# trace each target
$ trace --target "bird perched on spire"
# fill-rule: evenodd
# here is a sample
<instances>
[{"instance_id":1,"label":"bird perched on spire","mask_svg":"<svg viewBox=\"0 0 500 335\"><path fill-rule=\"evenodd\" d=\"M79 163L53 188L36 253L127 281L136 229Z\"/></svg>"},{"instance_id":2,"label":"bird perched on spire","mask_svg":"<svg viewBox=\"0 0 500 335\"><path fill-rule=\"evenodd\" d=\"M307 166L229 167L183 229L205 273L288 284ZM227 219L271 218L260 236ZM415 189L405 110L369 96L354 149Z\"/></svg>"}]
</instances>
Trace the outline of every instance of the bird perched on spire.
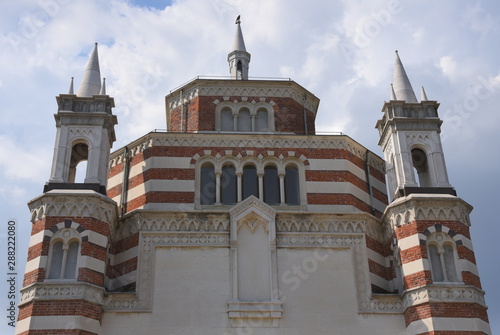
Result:
<instances>
[{"instance_id":1,"label":"bird perched on spire","mask_svg":"<svg viewBox=\"0 0 500 335\"><path fill-rule=\"evenodd\" d=\"M241 23L240 16L239 14L236 19L235 24L240 24Z\"/></svg>"}]
</instances>

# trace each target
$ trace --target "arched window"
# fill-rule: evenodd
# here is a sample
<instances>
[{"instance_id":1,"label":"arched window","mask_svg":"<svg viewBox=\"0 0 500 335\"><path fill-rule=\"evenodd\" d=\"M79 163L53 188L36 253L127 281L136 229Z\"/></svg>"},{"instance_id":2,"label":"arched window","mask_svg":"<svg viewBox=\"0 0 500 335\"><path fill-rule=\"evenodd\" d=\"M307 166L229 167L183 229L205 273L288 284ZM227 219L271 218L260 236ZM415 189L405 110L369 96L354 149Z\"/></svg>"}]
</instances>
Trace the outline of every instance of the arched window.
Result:
<instances>
[{"instance_id":1,"label":"arched window","mask_svg":"<svg viewBox=\"0 0 500 335\"><path fill-rule=\"evenodd\" d=\"M76 279L78 258L80 245L79 234L75 229L68 228L64 228L57 231L51 238L52 242L50 247L49 256L49 267L47 273L47 279Z\"/></svg>"},{"instance_id":2,"label":"arched window","mask_svg":"<svg viewBox=\"0 0 500 335\"><path fill-rule=\"evenodd\" d=\"M261 109L257 111L256 117L256 121L255 130L258 131L269 131L268 118L268 113L266 109Z\"/></svg>"},{"instance_id":3,"label":"arched window","mask_svg":"<svg viewBox=\"0 0 500 335\"><path fill-rule=\"evenodd\" d=\"M250 112L247 108L243 108L239 110L238 119L238 131L251 131L252 129L251 123Z\"/></svg>"},{"instance_id":4,"label":"arched window","mask_svg":"<svg viewBox=\"0 0 500 335\"><path fill-rule=\"evenodd\" d=\"M237 190L236 171L233 165L228 164L223 166L222 170L221 179L221 204L233 204L237 202Z\"/></svg>"},{"instance_id":5,"label":"arched window","mask_svg":"<svg viewBox=\"0 0 500 335\"><path fill-rule=\"evenodd\" d=\"M285 169L285 200L286 204L291 205L300 205L300 196L299 175L298 168L293 165L288 165Z\"/></svg>"},{"instance_id":6,"label":"arched window","mask_svg":"<svg viewBox=\"0 0 500 335\"><path fill-rule=\"evenodd\" d=\"M77 173L77 167L81 161L88 161L88 145L84 143L76 143L72 148L70 161L68 179L68 183L74 183ZM86 171L85 173L84 175L86 175Z\"/></svg>"},{"instance_id":7,"label":"arched window","mask_svg":"<svg viewBox=\"0 0 500 335\"><path fill-rule=\"evenodd\" d=\"M258 198L259 197L258 186L258 179L257 170L255 166L251 165L247 165L243 167L243 172L242 195L242 199L245 199L250 196L253 195Z\"/></svg>"},{"instance_id":8,"label":"arched window","mask_svg":"<svg viewBox=\"0 0 500 335\"><path fill-rule=\"evenodd\" d=\"M200 173L200 203L203 205L211 205L215 203L216 197L215 171L213 164L209 163L206 163L202 165Z\"/></svg>"},{"instance_id":9,"label":"arched window","mask_svg":"<svg viewBox=\"0 0 500 335\"><path fill-rule=\"evenodd\" d=\"M456 282L460 281L458 272L456 266L456 248L455 243L449 235L443 232L435 232L430 235L427 242L428 258L430 259L433 282Z\"/></svg>"},{"instance_id":10,"label":"arched window","mask_svg":"<svg viewBox=\"0 0 500 335\"><path fill-rule=\"evenodd\" d=\"M416 148L411 150L412 161L414 169L415 169L417 174L415 177L417 183L421 187L431 187L430 177L428 169L428 165L427 156L425 152L422 149Z\"/></svg>"},{"instance_id":11,"label":"arched window","mask_svg":"<svg viewBox=\"0 0 500 335\"><path fill-rule=\"evenodd\" d=\"M276 205L280 203L280 190L278 172L277 167L268 165L264 169L264 202L271 205Z\"/></svg>"},{"instance_id":12,"label":"arched window","mask_svg":"<svg viewBox=\"0 0 500 335\"><path fill-rule=\"evenodd\" d=\"M223 131L232 131L234 130L234 126L233 115L231 109L227 108L225 108L221 111L220 116L220 121L221 125L220 129Z\"/></svg>"}]
</instances>

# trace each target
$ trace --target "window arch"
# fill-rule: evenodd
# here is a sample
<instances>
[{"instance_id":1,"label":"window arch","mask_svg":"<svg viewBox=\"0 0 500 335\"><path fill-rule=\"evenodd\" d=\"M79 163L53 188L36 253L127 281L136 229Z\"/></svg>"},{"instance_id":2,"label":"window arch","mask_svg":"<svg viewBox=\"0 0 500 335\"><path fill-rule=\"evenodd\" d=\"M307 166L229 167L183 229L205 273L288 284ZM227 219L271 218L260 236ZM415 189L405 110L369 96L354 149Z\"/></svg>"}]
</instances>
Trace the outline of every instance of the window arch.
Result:
<instances>
[{"instance_id":1,"label":"window arch","mask_svg":"<svg viewBox=\"0 0 500 335\"><path fill-rule=\"evenodd\" d=\"M221 110L220 117L220 129L223 131L233 131L234 129L233 113L231 109L228 107L226 107Z\"/></svg>"},{"instance_id":2,"label":"window arch","mask_svg":"<svg viewBox=\"0 0 500 335\"><path fill-rule=\"evenodd\" d=\"M75 229L69 228L64 228L57 231L51 238L51 242L49 252L49 264L47 274L47 279L77 279L78 261L78 257L80 253L80 242L81 242L79 234Z\"/></svg>"},{"instance_id":3,"label":"window arch","mask_svg":"<svg viewBox=\"0 0 500 335\"><path fill-rule=\"evenodd\" d=\"M280 185L279 181L278 170L276 166L272 165L267 165L264 169L264 202L271 205L275 205L280 203Z\"/></svg>"},{"instance_id":4,"label":"window arch","mask_svg":"<svg viewBox=\"0 0 500 335\"><path fill-rule=\"evenodd\" d=\"M262 132L274 131L274 110L269 102L262 101L256 102L254 101L250 102L246 101L236 102L224 101L217 104L215 117L216 121L215 130L220 131Z\"/></svg>"},{"instance_id":5,"label":"window arch","mask_svg":"<svg viewBox=\"0 0 500 335\"><path fill-rule=\"evenodd\" d=\"M243 167L242 199L246 199L248 197L252 195L258 198L259 196L259 191L258 180L257 169L253 164L248 164Z\"/></svg>"},{"instance_id":6,"label":"window arch","mask_svg":"<svg viewBox=\"0 0 500 335\"><path fill-rule=\"evenodd\" d=\"M269 124L268 115L268 111L264 108L259 108L261 109L257 110L256 117L255 130L258 131L270 131L269 127L268 122Z\"/></svg>"},{"instance_id":7,"label":"window arch","mask_svg":"<svg viewBox=\"0 0 500 335\"><path fill-rule=\"evenodd\" d=\"M247 108L244 107L239 110L238 115L238 131L245 131L247 132L252 131L252 125L250 112L251 111Z\"/></svg>"},{"instance_id":8,"label":"window arch","mask_svg":"<svg viewBox=\"0 0 500 335\"><path fill-rule=\"evenodd\" d=\"M412 163L416 173L415 178L416 183L421 187L430 187L431 185L427 155L424 150L419 148L415 148L411 150Z\"/></svg>"},{"instance_id":9,"label":"window arch","mask_svg":"<svg viewBox=\"0 0 500 335\"><path fill-rule=\"evenodd\" d=\"M211 205L215 203L216 199L216 186L215 171L213 163L206 162L201 166L200 173L200 203L203 205Z\"/></svg>"},{"instance_id":10,"label":"window arch","mask_svg":"<svg viewBox=\"0 0 500 335\"><path fill-rule=\"evenodd\" d=\"M461 281L457 267L458 256L456 250L456 245L452 238L447 234L443 232L434 232L427 238L427 247L428 255L431 265L431 270L433 282L458 282Z\"/></svg>"},{"instance_id":11,"label":"window arch","mask_svg":"<svg viewBox=\"0 0 500 335\"><path fill-rule=\"evenodd\" d=\"M221 188L220 192L221 198L221 204L235 204L237 201L237 189L236 170L233 164L228 163L223 166L222 169L220 186Z\"/></svg>"},{"instance_id":12,"label":"window arch","mask_svg":"<svg viewBox=\"0 0 500 335\"><path fill-rule=\"evenodd\" d=\"M82 167L80 163L88 160L88 155L89 151L88 144L83 142L77 142L72 146L69 166L68 183L74 183L77 175L77 166ZM86 168L86 164L82 164L85 166ZM86 175L86 172L82 175Z\"/></svg>"},{"instance_id":13,"label":"window arch","mask_svg":"<svg viewBox=\"0 0 500 335\"><path fill-rule=\"evenodd\" d=\"M286 204L291 205L300 205L300 190L299 175L299 171L296 165L292 164L288 164L285 169L284 185L285 187L285 200Z\"/></svg>"}]
</instances>

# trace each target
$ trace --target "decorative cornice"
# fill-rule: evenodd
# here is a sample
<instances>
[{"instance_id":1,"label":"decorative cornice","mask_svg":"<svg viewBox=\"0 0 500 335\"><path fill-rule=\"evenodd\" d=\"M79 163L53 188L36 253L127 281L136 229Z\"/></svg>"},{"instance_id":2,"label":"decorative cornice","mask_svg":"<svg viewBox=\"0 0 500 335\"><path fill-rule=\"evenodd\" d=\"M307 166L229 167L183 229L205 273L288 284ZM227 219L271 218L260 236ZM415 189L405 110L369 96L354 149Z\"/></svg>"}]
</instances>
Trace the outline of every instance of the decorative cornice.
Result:
<instances>
[{"instance_id":1,"label":"decorative cornice","mask_svg":"<svg viewBox=\"0 0 500 335\"><path fill-rule=\"evenodd\" d=\"M81 299L98 304L103 304L105 288L95 286L87 283L75 283L55 282L53 283L38 283L25 288L21 289L21 296L19 304L20 306L34 300L70 300Z\"/></svg>"},{"instance_id":2,"label":"decorative cornice","mask_svg":"<svg viewBox=\"0 0 500 335\"><path fill-rule=\"evenodd\" d=\"M386 237L391 236L394 231L395 227L403 225L416 220L456 221L458 221L470 227L470 222L469 215L473 207L460 198L452 196L443 196L411 194L409 196L397 199L387 207L382 219L386 224Z\"/></svg>"},{"instance_id":3,"label":"decorative cornice","mask_svg":"<svg viewBox=\"0 0 500 335\"><path fill-rule=\"evenodd\" d=\"M484 291L472 286L426 286L420 288L405 291L403 295L404 308L405 310L409 307L418 305L424 303L432 302L437 303L443 302L452 303L476 303L486 307L484 296Z\"/></svg>"},{"instance_id":4,"label":"decorative cornice","mask_svg":"<svg viewBox=\"0 0 500 335\"><path fill-rule=\"evenodd\" d=\"M93 191L87 191L85 194L80 191L67 191L59 193L55 190L44 194L34 199L28 203L31 213L31 221L34 222L48 216L77 217L91 217L107 223L114 224L117 216L117 206L115 202L109 198Z\"/></svg>"},{"instance_id":5,"label":"decorative cornice","mask_svg":"<svg viewBox=\"0 0 500 335\"><path fill-rule=\"evenodd\" d=\"M271 135L254 135L246 134L243 136L236 134L202 133L175 133L153 132L139 139L128 146L131 156L135 155L150 147L156 146L177 147L226 148L252 148L299 149L333 149L346 150L362 160L366 160L366 149L346 135L319 135L313 136L291 135L279 134L275 136ZM370 164L379 171L385 172L385 161L376 155L371 155ZM110 159L110 167L113 167L123 161L123 148L111 154Z\"/></svg>"}]
</instances>

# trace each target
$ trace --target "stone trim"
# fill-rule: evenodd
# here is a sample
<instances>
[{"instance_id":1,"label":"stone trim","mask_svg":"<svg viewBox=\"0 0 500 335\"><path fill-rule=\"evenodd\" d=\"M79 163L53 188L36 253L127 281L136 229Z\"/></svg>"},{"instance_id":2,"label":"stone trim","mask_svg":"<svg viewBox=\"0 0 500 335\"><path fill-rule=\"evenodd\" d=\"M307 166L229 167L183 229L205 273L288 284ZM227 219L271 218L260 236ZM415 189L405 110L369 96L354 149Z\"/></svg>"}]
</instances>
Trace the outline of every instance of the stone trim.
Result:
<instances>
[{"instance_id":1,"label":"stone trim","mask_svg":"<svg viewBox=\"0 0 500 335\"><path fill-rule=\"evenodd\" d=\"M21 306L34 300L74 300L81 299L98 304L102 305L104 300L104 288L85 283L69 283L61 281L45 283L37 283L20 290L21 296L19 306Z\"/></svg>"}]
</instances>

